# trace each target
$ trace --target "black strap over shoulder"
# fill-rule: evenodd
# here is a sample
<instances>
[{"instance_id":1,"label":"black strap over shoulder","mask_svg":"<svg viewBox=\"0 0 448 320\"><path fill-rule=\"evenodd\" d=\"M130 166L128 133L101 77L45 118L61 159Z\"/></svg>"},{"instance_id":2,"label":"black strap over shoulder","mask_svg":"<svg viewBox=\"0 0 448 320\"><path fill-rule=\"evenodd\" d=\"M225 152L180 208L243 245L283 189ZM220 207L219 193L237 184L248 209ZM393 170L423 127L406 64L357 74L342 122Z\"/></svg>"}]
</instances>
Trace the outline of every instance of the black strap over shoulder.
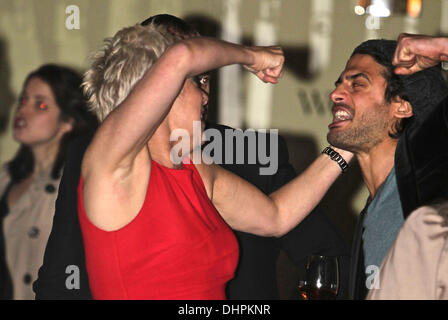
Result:
<instances>
[{"instance_id":1,"label":"black strap over shoulder","mask_svg":"<svg viewBox=\"0 0 448 320\"><path fill-rule=\"evenodd\" d=\"M354 236L351 257L350 273L349 286L349 300L364 300L367 295L366 279L364 257L363 245L362 236L364 229L363 224L367 211L369 200L365 207L360 214L358 222Z\"/></svg>"}]
</instances>

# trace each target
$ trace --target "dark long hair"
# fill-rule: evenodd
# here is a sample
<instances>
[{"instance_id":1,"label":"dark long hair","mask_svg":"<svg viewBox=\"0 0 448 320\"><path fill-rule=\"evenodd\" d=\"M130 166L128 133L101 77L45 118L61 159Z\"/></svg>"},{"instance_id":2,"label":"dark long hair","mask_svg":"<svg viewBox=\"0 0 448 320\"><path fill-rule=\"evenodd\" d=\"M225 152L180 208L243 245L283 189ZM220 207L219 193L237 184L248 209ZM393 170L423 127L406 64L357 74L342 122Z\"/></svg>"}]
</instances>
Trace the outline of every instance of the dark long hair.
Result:
<instances>
[{"instance_id":1,"label":"dark long hair","mask_svg":"<svg viewBox=\"0 0 448 320\"><path fill-rule=\"evenodd\" d=\"M49 85L55 98L57 104L61 112L60 119L63 121L73 121L73 129L62 137L60 143L58 151L51 173L52 179L59 179L63 165L64 167L66 149L70 141L76 137L83 134L96 129L98 125L97 119L93 114L88 111L85 99L81 89L82 77L76 72L69 68L53 64L47 64L42 66L28 75L24 82L23 88L25 88L31 78L38 78ZM25 179L31 175L34 169L34 157L30 147L26 145L22 144L19 149L14 158L7 164L7 168L13 183L19 182Z\"/></svg>"}]
</instances>

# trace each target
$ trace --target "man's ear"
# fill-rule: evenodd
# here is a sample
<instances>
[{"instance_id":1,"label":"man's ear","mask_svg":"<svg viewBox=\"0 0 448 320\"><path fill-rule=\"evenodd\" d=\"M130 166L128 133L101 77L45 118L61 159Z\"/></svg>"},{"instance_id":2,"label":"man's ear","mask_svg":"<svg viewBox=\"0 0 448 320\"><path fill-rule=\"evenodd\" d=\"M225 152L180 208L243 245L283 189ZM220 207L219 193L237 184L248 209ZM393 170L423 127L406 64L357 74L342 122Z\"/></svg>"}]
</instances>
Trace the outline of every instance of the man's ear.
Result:
<instances>
[{"instance_id":1,"label":"man's ear","mask_svg":"<svg viewBox=\"0 0 448 320\"><path fill-rule=\"evenodd\" d=\"M413 110L411 104L407 101L403 99L397 97L392 104L392 110L394 117L401 119L404 118L409 118L413 116Z\"/></svg>"}]
</instances>

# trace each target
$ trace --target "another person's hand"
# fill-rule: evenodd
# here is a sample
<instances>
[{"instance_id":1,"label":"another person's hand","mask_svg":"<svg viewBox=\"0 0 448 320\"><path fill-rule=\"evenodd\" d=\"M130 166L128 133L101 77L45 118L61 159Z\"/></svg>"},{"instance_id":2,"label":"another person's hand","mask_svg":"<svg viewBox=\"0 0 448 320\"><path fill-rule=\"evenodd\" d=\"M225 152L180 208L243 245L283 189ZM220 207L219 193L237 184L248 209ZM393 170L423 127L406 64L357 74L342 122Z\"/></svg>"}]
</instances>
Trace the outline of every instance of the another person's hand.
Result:
<instances>
[{"instance_id":1,"label":"another person's hand","mask_svg":"<svg viewBox=\"0 0 448 320\"><path fill-rule=\"evenodd\" d=\"M253 46L249 48L253 55L253 63L249 65L243 65L246 69L253 73L264 82L274 83L278 83L278 79L282 76L283 65L285 60L283 52L281 48L276 46L266 47Z\"/></svg>"},{"instance_id":2,"label":"another person's hand","mask_svg":"<svg viewBox=\"0 0 448 320\"><path fill-rule=\"evenodd\" d=\"M393 64L396 66L395 73L402 75L409 75L427 68L433 67L442 61L448 61L448 38L433 37L424 35L415 35L402 33L399 37L398 40L397 48L394 55Z\"/></svg>"}]
</instances>

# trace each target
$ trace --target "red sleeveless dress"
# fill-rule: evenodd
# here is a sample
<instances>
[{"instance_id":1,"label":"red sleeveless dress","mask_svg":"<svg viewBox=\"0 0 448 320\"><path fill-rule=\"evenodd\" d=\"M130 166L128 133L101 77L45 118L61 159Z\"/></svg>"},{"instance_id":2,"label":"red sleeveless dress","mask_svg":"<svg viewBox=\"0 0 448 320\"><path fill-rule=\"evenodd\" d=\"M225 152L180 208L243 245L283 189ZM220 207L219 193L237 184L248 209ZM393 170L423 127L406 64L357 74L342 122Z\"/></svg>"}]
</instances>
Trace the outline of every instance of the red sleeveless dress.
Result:
<instances>
[{"instance_id":1,"label":"red sleeveless dress","mask_svg":"<svg viewBox=\"0 0 448 320\"><path fill-rule=\"evenodd\" d=\"M89 282L94 299L143 299L190 300L208 299L212 300L225 299L225 285L233 277L238 261L238 245L234 234L218 213L208 197L200 175L193 164L184 164L182 169L169 169L152 160L150 178L145 201L138 215L127 225L116 231L108 232L95 227L86 216L82 198L82 178L78 187L78 215L82 231Z\"/></svg>"}]
</instances>

